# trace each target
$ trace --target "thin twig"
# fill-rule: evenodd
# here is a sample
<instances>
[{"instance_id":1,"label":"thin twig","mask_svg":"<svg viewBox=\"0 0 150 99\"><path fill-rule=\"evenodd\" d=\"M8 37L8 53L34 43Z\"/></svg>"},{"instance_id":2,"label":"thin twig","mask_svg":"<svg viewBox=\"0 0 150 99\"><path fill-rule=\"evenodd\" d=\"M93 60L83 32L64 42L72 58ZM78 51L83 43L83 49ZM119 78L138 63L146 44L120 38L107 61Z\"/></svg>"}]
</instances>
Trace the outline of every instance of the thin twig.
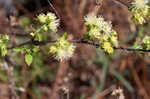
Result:
<instances>
[{"instance_id":1,"label":"thin twig","mask_svg":"<svg viewBox=\"0 0 150 99\"><path fill-rule=\"evenodd\" d=\"M124 5L129 8L131 8L131 4L124 2L124 0L114 0Z\"/></svg>"},{"instance_id":2,"label":"thin twig","mask_svg":"<svg viewBox=\"0 0 150 99\"><path fill-rule=\"evenodd\" d=\"M61 19L57 11L53 5L51 4L49 0L47 0L49 4L55 12L59 19L60 20Z\"/></svg>"},{"instance_id":3,"label":"thin twig","mask_svg":"<svg viewBox=\"0 0 150 99\"><path fill-rule=\"evenodd\" d=\"M12 49L17 47L21 47L27 45L33 44L34 45L44 45L48 43L56 43L57 40L48 40L42 41L38 42L40 41L34 41L31 40L27 41L23 43L6 48L8 49ZM97 47L98 47L102 44L98 43L95 43L95 42L82 39L78 40L69 40L69 42L81 44L86 44L91 45ZM113 48L117 50L131 51L135 51L140 52L138 51L145 52L150 52L150 50L141 49L139 48L140 49L134 48L127 48L123 47L119 47L117 48Z\"/></svg>"}]
</instances>

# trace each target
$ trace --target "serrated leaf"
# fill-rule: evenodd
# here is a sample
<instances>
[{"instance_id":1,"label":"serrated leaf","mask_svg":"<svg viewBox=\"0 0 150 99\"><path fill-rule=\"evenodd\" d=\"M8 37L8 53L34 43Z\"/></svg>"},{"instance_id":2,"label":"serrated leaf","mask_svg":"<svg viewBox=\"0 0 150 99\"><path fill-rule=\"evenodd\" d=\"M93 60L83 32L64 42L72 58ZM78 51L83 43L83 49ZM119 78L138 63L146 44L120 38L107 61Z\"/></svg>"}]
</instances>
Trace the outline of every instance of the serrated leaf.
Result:
<instances>
[{"instance_id":1,"label":"serrated leaf","mask_svg":"<svg viewBox=\"0 0 150 99\"><path fill-rule=\"evenodd\" d=\"M25 62L26 62L28 66L30 66L33 60L33 56L31 54L27 53L25 56Z\"/></svg>"}]
</instances>

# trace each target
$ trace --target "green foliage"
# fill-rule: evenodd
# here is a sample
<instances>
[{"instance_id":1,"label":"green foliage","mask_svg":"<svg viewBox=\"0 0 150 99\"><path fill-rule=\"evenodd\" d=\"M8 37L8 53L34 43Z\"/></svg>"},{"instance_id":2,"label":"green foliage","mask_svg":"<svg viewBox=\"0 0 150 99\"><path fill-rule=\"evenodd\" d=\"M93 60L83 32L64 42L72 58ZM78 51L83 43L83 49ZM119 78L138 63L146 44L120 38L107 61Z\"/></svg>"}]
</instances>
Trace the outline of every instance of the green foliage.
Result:
<instances>
[{"instance_id":1,"label":"green foliage","mask_svg":"<svg viewBox=\"0 0 150 99\"><path fill-rule=\"evenodd\" d=\"M8 52L7 47L9 39L8 35L0 35L0 56L5 56Z\"/></svg>"},{"instance_id":2,"label":"green foliage","mask_svg":"<svg viewBox=\"0 0 150 99\"><path fill-rule=\"evenodd\" d=\"M25 56L25 62L26 62L28 66L30 66L33 60L33 56L29 53L28 52Z\"/></svg>"},{"instance_id":3,"label":"green foliage","mask_svg":"<svg viewBox=\"0 0 150 99\"><path fill-rule=\"evenodd\" d=\"M118 47L118 36L116 32L112 27L112 26L111 22L105 21L105 19L101 16L95 16L93 12L85 17L86 33L84 36L87 41L92 41L97 43L101 45L97 48L101 50L103 49L105 53L109 54L113 54L114 50L114 49ZM35 80L38 76L41 80L42 79L46 76L47 76L53 79L55 76L53 71L48 71L43 65L43 60L45 59L44 54L40 54L45 51L47 55L48 52L46 47L44 51L40 52L39 53L40 48L39 48L38 44L34 44L31 42L31 44L19 47L14 48L13 51L20 53L25 55L24 58L27 65L29 66L32 64L31 70L29 70L31 77L29 77L29 82L35 82L37 81L32 81L34 78ZM30 40L34 42L35 41L40 44L44 41L44 38L49 38L48 33L56 33L59 25L59 19L57 19L56 15L52 13L49 13L45 14L41 14L37 16L37 18L38 24L33 27L34 32L31 32L30 34L32 38ZM124 77L121 73L109 67L108 66L108 62L109 63L111 59L103 54L104 53L100 52L98 54L99 57L95 60L94 61L98 63L102 64L102 71L101 80L100 84L93 82L92 83L97 89L100 93L102 91L105 86L105 82L107 74L108 73L110 73L114 75L114 77L123 82L123 83L130 92L134 91L131 85ZM54 44L49 47L49 53L53 54L55 57L55 59L62 61L62 60L66 60L72 57L76 47L72 43L67 40L67 33L63 33L65 34L63 36L58 38ZM132 19L138 24L142 24L146 22L146 17L148 17L149 11L149 6L148 6L146 1L142 0L135 0L132 4L132 8L130 9L133 14ZM8 49L7 49L9 37L7 35L1 36L0 34L0 56L4 56L8 53ZM145 49L146 50L150 50L150 38L149 36L145 36L141 45L137 40L134 44L134 47L137 48ZM27 18L22 18L21 21L26 27L30 24L30 20ZM40 91L35 88L33 88L33 90L37 95L39 99L41 98L40 93ZM144 29L143 27L139 33L138 31L138 36L142 37L143 35L142 33ZM0 73L0 76L2 80L6 80L6 79L5 75ZM20 71L15 68L15 74L18 75L20 74ZM22 61L19 56L15 56L15 59L18 60L17 62L21 60ZM135 36L135 33L131 38L132 40ZM19 80L23 78L20 77L20 78L18 77ZM24 38L22 41L24 42Z\"/></svg>"},{"instance_id":4,"label":"green foliage","mask_svg":"<svg viewBox=\"0 0 150 99\"><path fill-rule=\"evenodd\" d=\"M115 77L121 81L122 81L122 82L125 86L130 92L134 92L134 90L130 83L122 76L122 74L117 71L113 69L110 69L110 71Z\"/></svg>"},{"instance_id":5,"label":"green foliage","mask_svg":"<svg viewBox=\"0 0 150 99\"><path fill-rule=\"evenodd\" d=\"M22 53L23 54L25 52L26 48L24 47L17 47L13 49L13 51Z\"/></svg>"},{"instance_id":6,"label":"green foliage","mask_svg":"<svg viewBox=\"0 0 150 99\"><path fill-rule=\"evenodd\" d=\"M143 39L143 49L150 50L150 36L145 36Z\"/></svg>"}]
</instances>

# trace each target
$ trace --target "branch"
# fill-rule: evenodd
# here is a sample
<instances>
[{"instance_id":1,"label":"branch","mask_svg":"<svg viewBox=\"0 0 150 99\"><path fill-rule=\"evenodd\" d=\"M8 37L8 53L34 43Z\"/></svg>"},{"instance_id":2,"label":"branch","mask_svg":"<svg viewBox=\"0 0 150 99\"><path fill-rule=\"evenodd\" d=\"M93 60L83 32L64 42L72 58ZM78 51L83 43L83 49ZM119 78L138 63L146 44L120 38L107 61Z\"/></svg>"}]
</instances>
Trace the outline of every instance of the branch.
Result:
<instances>
[{"instance_id":1,"label":"branch","mask_svg":"<svg viewBox=\"0 0 150 99\"><path fill-rule=\"evenodd\" d=\"M9 49L13 49L14 48L23 46L32 44L35 45L44 45L48 43L56 43L56 40L48 40L42 41L38 42L40 41L34 41L31 40L27 41L23 43L13 46L6 48ZM91 45L97 47L98 47L102 44L98 43L95 43L95 42L82 39L78 40L69 40L69 42L81 44L86 44ZM120 50L129 51L133 51L140 52L138 51L145 52L150 52L150 50L140 49L132 48L118 47L119 48L115 48L113 49Z\"/></svg>"},{"instance_id":2,"label":"branch","mask_svg":"<svg viewBox=\"0 0 150 99\"><path fill-rule=\"evenodd\" d=\"M131 8L131 4L124 2L124 0L114 0L124 5L129 8Z\"/></svg>"}]
</instances>

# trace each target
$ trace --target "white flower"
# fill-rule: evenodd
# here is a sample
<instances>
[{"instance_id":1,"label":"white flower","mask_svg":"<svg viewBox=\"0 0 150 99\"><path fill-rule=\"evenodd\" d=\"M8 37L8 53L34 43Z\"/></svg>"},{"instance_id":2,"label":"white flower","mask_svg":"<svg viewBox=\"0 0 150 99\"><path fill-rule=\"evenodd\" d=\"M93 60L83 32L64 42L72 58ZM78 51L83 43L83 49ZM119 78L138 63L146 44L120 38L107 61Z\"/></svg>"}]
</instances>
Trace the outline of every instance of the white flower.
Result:
<instances>
[{"instance_id":1,"label":"white flower","mask_svg":"<svg viewBox=\"0 0 150 99\"><path fill-rule=\"evenodd\" d=\"M37 20L41 23L43 24L46 23L47 18L46 18L45 14L41 14L37 16Z\"/></svg>"},{"instance_id":2,"label":"white flower","mask_svg":"<svg viewBox=\"0 0 150 99\"><path fill-rule=\"evenodd\" d=\"M57 29L59 25L59 20L53 20L55 21L51 21L48 25L49 29L53 31L53 32L57 32Z\"/></svg>"},{"instance_id":3,"label":"white flower","mask_svg":"<svg viewBox=\"0 0 150 99\"><path fill-rule=\"evenodd\" d=\"M149 0L134 0L132 4L133 4L134 7L139 8L143 8L147 7L147 2L148 4Z\"/></svg>"},{"instance_id":4,"label":"white flower","mask_svg":"<svg viewBox=\"0 0 150 99\"><path fill-rule=\"evenodd\" d=\"M48 14L47 12L47 16L46 14L48 21L53 21L57 19L56 15L54 13L49 12Z\"/></svg>"},{"instance_id":5,"label":"white flower","mask_svg":"<svg viewBox=\"0 0 150 99\"><path fill-rule=\"evenodd\" d=\"M113 89L112 95L117 96L118 94L118 99L125 99L124 92L123 94L123 89L119 88L114 90Z\"/></svg>"},{"instance_id":6,"label":"white flower","mask_svg":"<svg viewBox=\"0 0 150 99\"><path fill-rule=\"evenodd\" d=\"M37 18L39 22L39 23L43 25L43 28L41 28L45 31L47 31L49 29L53 32L57 32L57 29L59 25L59 21L60 23L59 19L57 19L56 15L53 13L50 12L48 13L45 15L46 14L41 14L38 16L37 17Z\"/></svg>"},{"instance_id":7,"label":"white flower","mask_svg":"<svg viewBox=\"0 0 150 99\"><path fill-rule=\"evenodd\" d=\"M88 25L94 25L98 27L99 27L103 24L101 23L105 20L100 16L98 17L93 13L92 13L88 14L88 15L84 17L85 21L85 24Z\"/></svg>"},{"instance_id":8,"label":"white flower","mask_svg":"<svg viewBox=\"0 0 150 99\"><path fill-rule=\"evenodd\" d=\"M93 35L95 38L99 38L100 36L100 30L98 28L94 28L89 31L89 33Z\"/></svg>"},{"instance_id":9,"label":"white flower","mask_svg":"<svg viewBox=\"0 0 150 99\"><path fill-rule=\"evenodd\" d=\"M57 49L56 55L55 56L57 57L55 57L57 60L61 60L59 61L70 59L68 58L72 57L73 53L75 49L75 46L71 44L70 46L66 46L63 48L61 48Z\"/></svg>"},{"instance_id":10,"label":"white flower","mask_svg":"<svg viewBox=\"0 0 150 99\"><path fill-rule=\"evenodd\" d=\"M53 13L47 13L46 17L47 15L48 26L51 31L52 29L52 32L57 32L57 29L59 25L59 19L57 19L56 15Z\"/></svg>"},{"instance_id":11,"label":"white flower","mask_svg":"<svg viewBox=\"0 0 150 99\"><path fill-rule=\"evenodd\" d=\"M111 22L108 22L104 21L103 24L102 28L101 28L104 32L110 36L110 34L112 31L112 27Z\"/></svg>"},{"instance_id":12,"label":"white flower","mask_svg":"<svg viewBox=\"0 0 150 99\"><path fill-rule=\"evenodd\" d=\"M61 37L63 38L59 38L56 43L56 45L50 47L50 53L54 54L54 55L57 60L61 60L59 61L70 59L68 58L72 57L73 54L76 47L72 44L66 40L64 39L66 38Z\"/></svg>"}]
</instances>

